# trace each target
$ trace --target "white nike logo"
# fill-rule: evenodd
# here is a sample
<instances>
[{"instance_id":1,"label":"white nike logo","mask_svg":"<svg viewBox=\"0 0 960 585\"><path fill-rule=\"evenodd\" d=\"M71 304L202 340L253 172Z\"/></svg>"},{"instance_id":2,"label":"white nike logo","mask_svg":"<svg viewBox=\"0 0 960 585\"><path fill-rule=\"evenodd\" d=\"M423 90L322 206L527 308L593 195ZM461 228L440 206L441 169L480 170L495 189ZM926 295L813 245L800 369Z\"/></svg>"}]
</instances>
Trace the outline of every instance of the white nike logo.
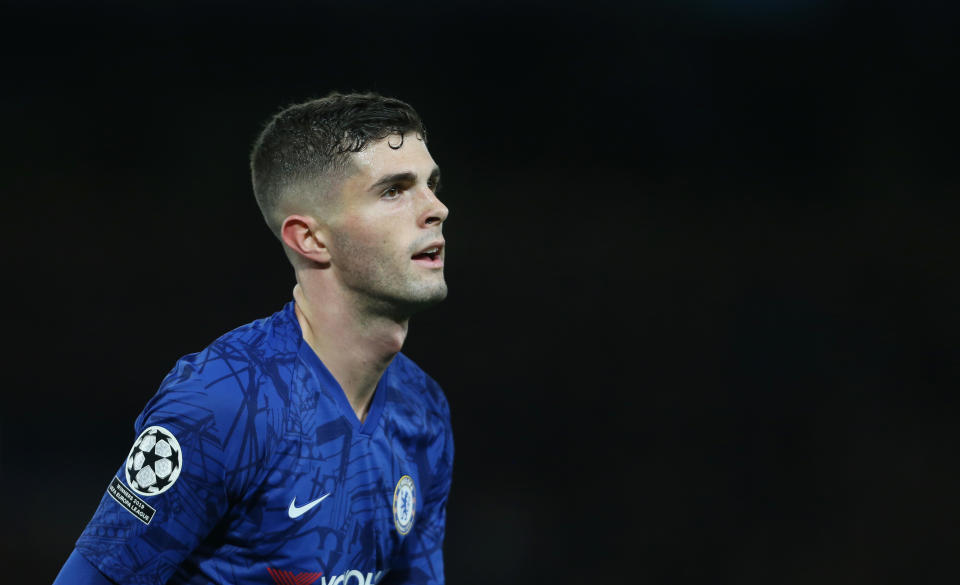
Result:
<instances>
[{"instance_id":1,"label":"white nike logo","mask_svg":"<svg viewBox=\"0 0 960 585\"><path fill-rule=\"evenodd\" d=\"M295 505L296 497L292 500L288 510L288 514L290 518L294 519L299 517L317 505L332 494L328 493L323 496L305 505L298 507Z\"/></svg>"}]
</instances>

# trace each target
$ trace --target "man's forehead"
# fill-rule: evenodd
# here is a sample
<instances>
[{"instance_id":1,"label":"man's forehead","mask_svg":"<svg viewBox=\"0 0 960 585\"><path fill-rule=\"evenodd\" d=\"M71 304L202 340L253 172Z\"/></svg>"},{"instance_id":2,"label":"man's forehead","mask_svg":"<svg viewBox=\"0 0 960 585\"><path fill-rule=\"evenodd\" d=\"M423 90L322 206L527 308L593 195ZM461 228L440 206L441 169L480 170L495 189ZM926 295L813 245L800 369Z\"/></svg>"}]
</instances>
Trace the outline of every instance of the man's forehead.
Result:
<instances>
[{"instance_id":1,"label":"man's forehead","mask_svg":"<svg viewBox=\"0 0 960 585\"><path fill-rule=\"evenodd\" d=\"M412 132L402 136L395 134L373 143L368 144L364 150L351 155L351 161L357 174L373 179L377 178L383 174L401 171L421 171L429 174L436 165L426 146L424 140Z\"/></svg>"}]
</instances>

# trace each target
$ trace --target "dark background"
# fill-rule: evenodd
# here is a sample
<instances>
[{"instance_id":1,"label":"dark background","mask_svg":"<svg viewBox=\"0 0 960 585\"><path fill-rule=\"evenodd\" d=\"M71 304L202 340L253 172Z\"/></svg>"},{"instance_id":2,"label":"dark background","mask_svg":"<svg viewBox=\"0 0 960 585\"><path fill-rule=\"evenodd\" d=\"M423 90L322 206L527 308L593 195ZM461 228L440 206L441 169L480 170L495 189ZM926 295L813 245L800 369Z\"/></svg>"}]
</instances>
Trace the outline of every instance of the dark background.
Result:
<instances>
[{"instance_id":1,"label":"dark background","mask_svg":"<svg viewBox=\"0 0 960 585\"><path fill-rule=\"evenodd\" d=\"M428 123L431 151L444 169L450 298L414 320L405 350L444 386L453 409L458 451L446 546L449 583L826 583L941 582L954 574L958 547L957 330L957 71L956 10L915 3L701 0L637 3L390 2L259 4L225 2L7 3L2 22L2 171L6 345L0 452L3 582L52 582L133 439L133 421L174 361L240 324L273 312L290 298L293 274L261 219L248 184L247 152L263 122L283 105L335 90L374 90L412 102Z\"/></svg>"}]
</instances>

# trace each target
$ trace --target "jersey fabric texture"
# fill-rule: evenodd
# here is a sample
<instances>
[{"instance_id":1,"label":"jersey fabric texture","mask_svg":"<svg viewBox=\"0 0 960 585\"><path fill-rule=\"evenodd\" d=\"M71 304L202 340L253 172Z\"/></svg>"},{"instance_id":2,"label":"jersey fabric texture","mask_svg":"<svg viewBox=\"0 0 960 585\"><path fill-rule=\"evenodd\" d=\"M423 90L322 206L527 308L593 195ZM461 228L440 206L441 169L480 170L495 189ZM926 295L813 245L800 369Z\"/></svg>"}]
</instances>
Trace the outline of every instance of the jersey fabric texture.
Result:
<instances>
[{"instance_id":1,"label":"jersey fabric texture","mask_svg":"<svg viewBox=\"0 0 960 585\"><path fill-rule=\"evenodd\" d=\"M341 388L302 336L292 301L277 313L229 332L202 351L180 359L134 424L138 440L76 545L78 551L106 576L121 584L205 583L283 583L333 585L385 583L443 583L442 547L447 497L452 479L453 444L448 405L439 385L403 354L397 354L378 383L366 420L360 423Z\"/></svg>"}]
</instances>

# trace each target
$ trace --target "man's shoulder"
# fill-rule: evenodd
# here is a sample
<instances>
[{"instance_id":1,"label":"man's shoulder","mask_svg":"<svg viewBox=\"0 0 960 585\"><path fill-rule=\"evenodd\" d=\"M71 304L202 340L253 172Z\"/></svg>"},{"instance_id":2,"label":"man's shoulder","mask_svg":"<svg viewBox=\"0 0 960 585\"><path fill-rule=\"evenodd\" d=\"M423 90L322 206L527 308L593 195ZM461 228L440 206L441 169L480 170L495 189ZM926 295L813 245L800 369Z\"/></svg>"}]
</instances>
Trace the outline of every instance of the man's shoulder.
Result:
<instances>
[{"instance_id":1,"label":"man's shoulder","mask_svg":"<svg viewBox=\"0 0 960 585\"><path fill-rule=\"evenodd\" d=\"M279 364L293 361L299 348L299 336L293 330L290 315L291 309L287 306L272 315L242 325L220 336L202 350L184 356L178 360L168 377L174 379L191 378L215 381L225 373L248 372L275 367Z\"/></svg>"},{"instance_id":2,"label":"man's shoulder","mask_svg":"<svg viewBox=\"0 0 960 585\"><path fill-rule=\"evenodd\" d=\"M215 361L240 361L258 365L293 359L299 349L301 338L292 307L292 303L288 303L284 308L269 316L242 325L222 335L199 353L186 356L182 359L192 358L197 355L203 355L207 359Z\"/></svg>"},{"instance_id":3,"label":"man's shoulder","mask_svg":"<svg viewBox=\"0 0 960 585\"><path fill-rule=\"evenodd\" d=\"M291 329L289 305L273 315L247 323L222 335L200 351L186 355L179 359L164 379L147 409L158 403L164 403L173 407L235 410L255 395L281 391L290 377L289 371L295 363L299 338Z\"/></svg>"},{"instance_id":4,"label":"man's shoulder","mask_svg":"<svg viewBox=\"0 0 960 585\"><path fill-rule=\"evenodd\" d=\"M391 373L393 394L397 401L423 411L428 416L437 416L448 421L450 416L448 401L441 386L417 364L403 353L398 353L394 360Z\"/></svg>"}]
</instances>

